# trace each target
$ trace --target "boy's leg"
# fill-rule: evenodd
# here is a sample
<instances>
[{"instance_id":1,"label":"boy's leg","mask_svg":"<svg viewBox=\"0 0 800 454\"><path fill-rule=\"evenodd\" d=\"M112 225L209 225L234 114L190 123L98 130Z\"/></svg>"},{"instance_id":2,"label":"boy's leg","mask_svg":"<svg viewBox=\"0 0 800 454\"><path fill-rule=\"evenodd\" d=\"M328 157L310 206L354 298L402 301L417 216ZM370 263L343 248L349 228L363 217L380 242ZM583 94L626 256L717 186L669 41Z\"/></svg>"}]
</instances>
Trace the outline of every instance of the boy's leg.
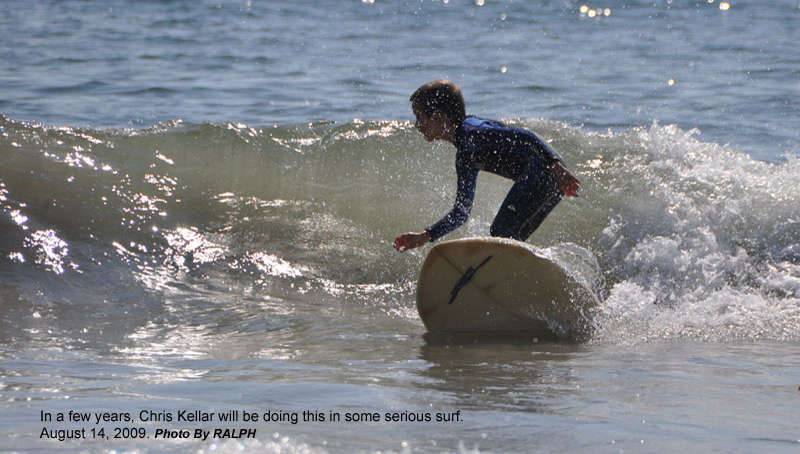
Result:
<instances>
[{"instance_id":1,"label":"boy's leg","mask_svg":"<svg viewBox=\"0 0 800 454\"><path fill-rule=\"evenodd\" d=\"M523 242L533 233L562 198L562 193L554 176L548 171L530 174L522 178L513 185L500 208L491 227L490 232L492 236L512 238Z\"/></svg>"}]
</instances>

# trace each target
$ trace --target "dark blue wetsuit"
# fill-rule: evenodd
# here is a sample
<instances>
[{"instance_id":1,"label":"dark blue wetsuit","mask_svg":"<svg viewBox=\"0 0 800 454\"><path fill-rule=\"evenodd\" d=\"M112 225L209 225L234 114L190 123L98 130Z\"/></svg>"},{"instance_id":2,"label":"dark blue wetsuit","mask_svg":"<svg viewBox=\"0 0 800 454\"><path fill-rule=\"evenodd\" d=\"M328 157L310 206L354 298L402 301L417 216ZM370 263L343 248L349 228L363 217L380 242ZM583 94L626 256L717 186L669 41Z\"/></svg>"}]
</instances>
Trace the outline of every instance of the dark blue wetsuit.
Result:
<instances>
[{"instance_id":1,"label":"dark blue wetsuit","mask_svg":"<svg viewBox=\"0 0 800 454\"><path fill-rule=\"evenodd\" d=\"M466 222L473 204L478 172L484 170L514 180L514 184L503 202L490 230L492 236L508 237L522 241L526 240L564 196L556 178L548 167L554 162L563 162L560 156L534 133L524 129L507 126L498 121L468 117L456 131L456 148L457 195L454 206L449 213L436 223L426 229L433 241L454 230Z\"/></svg>"}]
</instances>

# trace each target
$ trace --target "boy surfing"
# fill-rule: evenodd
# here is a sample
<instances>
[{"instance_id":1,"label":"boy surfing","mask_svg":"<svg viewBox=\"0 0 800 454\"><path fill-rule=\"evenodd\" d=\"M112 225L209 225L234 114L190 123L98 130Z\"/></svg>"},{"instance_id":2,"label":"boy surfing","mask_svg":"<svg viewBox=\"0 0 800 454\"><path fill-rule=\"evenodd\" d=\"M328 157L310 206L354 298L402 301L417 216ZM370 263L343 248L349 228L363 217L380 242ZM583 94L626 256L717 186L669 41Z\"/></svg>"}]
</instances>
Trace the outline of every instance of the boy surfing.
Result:
<instances>
[{"instance_id":1,"label":"boy surfing","mask_svg":"<svg viewBox=\"0 0 800 454\"><path fill-rule=\"evenodd\" d=\"M403 252L437 240L464 224L468 218L473 204L478 172L484 170L511 179L515 182L502 204L490 228L491 236L504 237L525 241L536 229L564 196L577 197L581 182L569 172L560 156L536 134L525 129L507 126L499 121L466 116L465 103L459 86L447 80L439 80L422 85L410 98L417 128L427 141L444 140L456 146L457 193L453 208L441 219L421 232L411 232L398 236L393 243L396 250Z\"/></svg>"}]
</instances>

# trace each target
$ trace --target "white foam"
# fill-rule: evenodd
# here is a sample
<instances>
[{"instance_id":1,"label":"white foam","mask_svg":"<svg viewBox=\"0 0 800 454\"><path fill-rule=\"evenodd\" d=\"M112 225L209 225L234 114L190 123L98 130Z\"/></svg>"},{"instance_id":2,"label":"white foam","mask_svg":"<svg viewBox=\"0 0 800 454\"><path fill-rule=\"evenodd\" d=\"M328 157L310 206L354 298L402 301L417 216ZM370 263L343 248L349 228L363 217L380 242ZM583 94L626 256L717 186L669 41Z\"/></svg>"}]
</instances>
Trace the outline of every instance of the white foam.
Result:
<instances>
[{"instance_id":1,"label":"white foam","mask_svg":"<svg viewBox=\"0 0 800 454\"><path fill-rule=\"evenodd\" d=\"M800 283L796 243L800 238L800 205L792 188L800 187L800 175L797 160L790 159L784 164L764 163L719 145L700 142L693 138L693 131L683 131L674 126L655 126L625 136L626 152L612 167L613 214L599 242L603 260L614 276L599 324L602 338L641 339L685 337L718 340L745 338L797 339L800 322Z\"/></svg>"}]
</instances>

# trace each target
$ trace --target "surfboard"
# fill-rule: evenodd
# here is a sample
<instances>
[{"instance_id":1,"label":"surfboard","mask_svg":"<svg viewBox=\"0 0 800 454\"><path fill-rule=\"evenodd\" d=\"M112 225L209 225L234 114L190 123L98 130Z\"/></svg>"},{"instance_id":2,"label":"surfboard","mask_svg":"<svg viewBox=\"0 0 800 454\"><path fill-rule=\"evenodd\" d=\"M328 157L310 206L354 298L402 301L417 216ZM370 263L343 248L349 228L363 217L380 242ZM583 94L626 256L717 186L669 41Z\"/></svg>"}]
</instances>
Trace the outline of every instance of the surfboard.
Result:
<instances>
[{"instance_id":1,"label":"surfboard","mask_svg":"<svg viewBox=\"0 0 800 454\"><path fill-rule=\"evenodd\" d=\"M471 333L482 332L526 332L533 336L577 339L584 335L592 315L599 303L593 292L581 283L563 267L529 244L511 239L476 237L441 242L431 248L422 265L417 285L417 310L428 332Z\"/></svg>"}]
</instances>

